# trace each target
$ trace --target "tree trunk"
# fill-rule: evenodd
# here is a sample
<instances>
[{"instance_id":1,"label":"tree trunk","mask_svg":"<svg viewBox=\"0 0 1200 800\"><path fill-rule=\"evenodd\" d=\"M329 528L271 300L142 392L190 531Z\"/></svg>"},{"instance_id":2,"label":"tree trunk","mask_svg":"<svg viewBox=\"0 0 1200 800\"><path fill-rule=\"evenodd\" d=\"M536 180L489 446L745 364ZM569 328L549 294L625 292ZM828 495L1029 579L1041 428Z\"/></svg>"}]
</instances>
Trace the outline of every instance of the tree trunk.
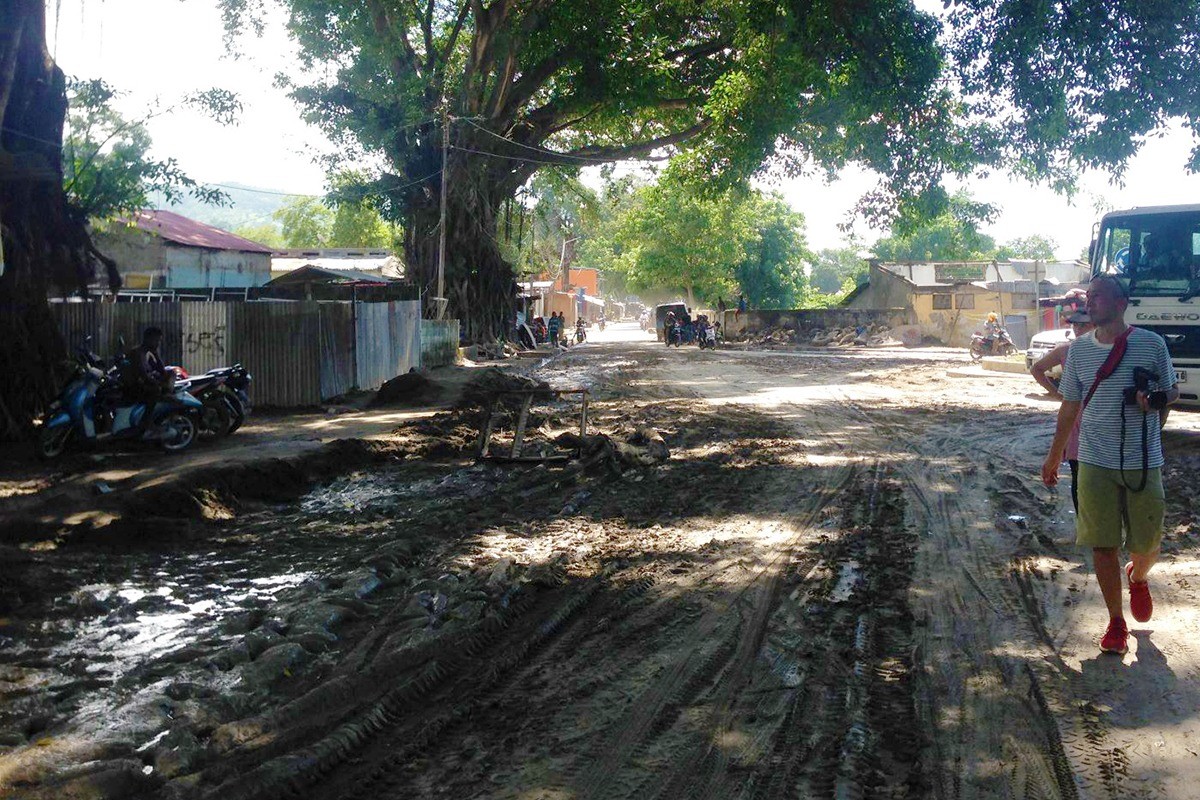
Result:
<instances>
[{"instance_id":1,"label":"tree trunk","mask_svg":"<svg viewBox=\"0 0 1200 800\"><path fill-rule=\"evenodd\" d=\"M487 342L508 335L515 312L516 284L512 266L503 259L497 240L497 222L503 202L476 189L477 181L451 179L447 201L447 225L445 271L445 292L449 301L446 317L460 319L462 337L468 342ZM405 256L410 277L422 287L425 317L436 317L438 305L434 299L437 290L439 199L434 192L410 201L408 221L405 230Z\"/></svg>"},{"instance_id":2,"label":"tree trunk","mask_svg":"<svg viewBox=\"0 0 1200 800\"><path fill-rule=\"evenodd\" d=\"M687 303L689 312L696 307L695 303L695 299L693 286L689 284L686 288L687 294Z\"/></svg>"},{"instance_id":3,"label":"tree trunk","mask_svg":"<svg viewBox=\"0 0 1200 800\"><path fill-rule=\"evenodd\" d=\"M88 239L83 222L68 208L62 187L61 144L66 108L65 79L45 48L45 14L43 0L12 0L0 17L0 240L3 268L0 278L0 420L0 439L11 440L30 435L33 421L56 392L65 347L46 300L50 285L86 287L89 260L86 255Z\"/></svg>"}]
</instances>

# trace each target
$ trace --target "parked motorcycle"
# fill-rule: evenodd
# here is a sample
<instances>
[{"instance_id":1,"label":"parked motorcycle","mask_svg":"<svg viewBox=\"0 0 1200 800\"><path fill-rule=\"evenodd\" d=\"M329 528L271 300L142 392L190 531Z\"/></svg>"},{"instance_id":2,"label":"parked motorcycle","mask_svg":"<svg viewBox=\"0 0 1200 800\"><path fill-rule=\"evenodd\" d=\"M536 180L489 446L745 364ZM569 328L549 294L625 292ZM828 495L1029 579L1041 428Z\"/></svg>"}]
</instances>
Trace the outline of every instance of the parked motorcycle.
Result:
<instances>
[{"instance_id":1,"label":"parked motorcycle","mask_svg":"<svg viewBox=\"0 0 1200 800\"><path fill-rule=\"evenodd\" d=\"M199 433L202 439L211 440L231 434L240 428L249 414L251 407L249 388L252 377L240 363L229 367L216 368L200 375L190 375L182 368L177 366L167 368L174 370L178 379L186 383L184 388L202 402L204 408L199 424Z\"/></svg>"},{"instance_id":2,"label":"parked motorcycle","mask_svg":"<svg viewBox=\"0 0 1200 800\"><path fill-rule=\"evenodd\" d=\"M129 401L124 397L115 370L105 370L103 360L88 350L86 344L77 351L74 372L43 419L37 442L37 454L44 459L53 459L61 455L73 441L96 443L118 440L156 441L166 452L180 452L191 445L197 434L196 421L202 412L202 403L181 387L175 386L170 394L158 399L151 408L148 403ZM150 423L143 428L141 424L146 414L151 414Z\"/></svg>"},{"instance_id":3,"label":"parked motorcycle","mask_svg":"<svg viewBox=\"0 0 1200 800\"><path fill-rule=\"evenodd\" d=\"M1016 352L1016 348L1011 339L1006 329L1000 328L994 336L989 337L979 332L974 333L969 348L970 357L974 361L979 361L985 356L1007 356Z\"/></svg>"}]
</instances>

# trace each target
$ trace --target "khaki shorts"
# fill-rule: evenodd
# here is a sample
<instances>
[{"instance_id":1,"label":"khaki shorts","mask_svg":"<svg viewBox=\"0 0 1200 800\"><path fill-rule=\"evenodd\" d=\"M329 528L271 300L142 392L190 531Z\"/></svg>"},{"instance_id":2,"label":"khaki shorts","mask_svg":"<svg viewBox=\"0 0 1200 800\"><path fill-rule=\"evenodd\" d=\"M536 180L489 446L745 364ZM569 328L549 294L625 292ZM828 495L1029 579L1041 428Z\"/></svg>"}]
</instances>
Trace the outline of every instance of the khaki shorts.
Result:
<instances>
[{"instance_id":1,"label":"khaki shorts","mask_svg":"<svg viewBox=\"0 0 1200 800\"><path fill-rule=\"evenodd\" d=\"M1077 545L1097 548L1119 548L1123 546L1131 553L1150 553L1158 548L1162 538L1165 509L1165 497L1159 468L1148 470L1145 488L1137 493L1126 487L1137 487L1141 480L1141 469L1125 470L1123 483L1121 470L1100 467L1080 462L1077 479L1078 489Z\"/></svg>"}]
</instances>

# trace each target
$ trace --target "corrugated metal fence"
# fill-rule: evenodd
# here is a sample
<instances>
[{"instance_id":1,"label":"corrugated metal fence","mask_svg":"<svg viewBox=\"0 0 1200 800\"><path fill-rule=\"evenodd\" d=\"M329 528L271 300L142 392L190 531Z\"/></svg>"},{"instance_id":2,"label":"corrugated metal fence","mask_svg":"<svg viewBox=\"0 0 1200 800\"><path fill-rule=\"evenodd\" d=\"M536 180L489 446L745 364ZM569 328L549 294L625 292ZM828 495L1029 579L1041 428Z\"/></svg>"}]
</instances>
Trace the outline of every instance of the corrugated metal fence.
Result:
<instances>
[{"instance_id":1,"label":"corrugated metal fence","mask_svg":"<svg viewBox=\"0 0 1200 800\"><path fill-rule=\"evenodd\" d=\"M452 364L457 362L460 333L459 320L437 320L421 319L421 363L423 367L432 367Z\"/></svg>"},{"instance_id":2,"label":"corrugated metal fence","mask_svg":"<svg viewBox=\"0 0 1200 800\"><path fill-rule=\"evenodd\" d=\"M52 305L68 345L77 346L89 335L93 337L92 349L107 357L119 350L119 336L128 348L137 344L144 328L153 325L164 330L162 354L166 362L196 372L240 362L254 375L253 395L256 403L289 407L315 405L355 388L374 389L389 379L421 365L421 322L419 301L363 302L296 302L71 303Z\"/></svg>"}]
</instances>

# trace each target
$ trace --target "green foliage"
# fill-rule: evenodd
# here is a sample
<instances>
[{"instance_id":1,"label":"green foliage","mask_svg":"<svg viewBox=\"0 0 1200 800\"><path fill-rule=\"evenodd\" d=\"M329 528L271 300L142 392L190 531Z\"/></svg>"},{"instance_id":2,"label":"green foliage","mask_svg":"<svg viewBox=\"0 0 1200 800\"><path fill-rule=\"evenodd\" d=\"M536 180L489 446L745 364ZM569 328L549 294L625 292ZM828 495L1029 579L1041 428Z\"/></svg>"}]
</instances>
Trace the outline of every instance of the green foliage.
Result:
<instances>
[{"instance_id":1,"label":"green foliage","mask_svg":"<svg viewBox=\"0 0 1200 800\"><path fill-rule=\"evenodd\" d=\"M794 211L778 196L763 197L755 192L742 204L741 213L747 216L751 233L744 245L745 254L734 270L735 281L751 307L765 309L790 309L802 307L809 287L803 266L812 260L803 235L804 216Z\"/></svg>"},{"instance_id":2,"label":"green foliage","mask_svg":"<svg viewBox=\"0 0 1200 800\"><path fill-rule=\"evenodd\" d=\"M948 208L924 224L916 226L907 225L898 227L893 233L877 241L872 249L877 257L886 261L979 261L991 259L996 249L995 240L978 230L979 226L991 220L996 212L993 207L975 201L965 194L959 193L950 199Z\"/></svg>"},{"instance_id":3,"label":"green foliage","mask_svg":"<svg viewBox=\"0 0 1200 800\"><path fill-rule=\"evenodd\" d=\"M272 216L280 227L284 244L287 248L384 248L397 249L399 234L395 227L386 223L367 195L365 175L348 172L334 176L331 182L330 205L315 197L299 196L289 197Z\"/></svg>"},{"instance_id":4,"label":"green foliage","mask_svg":"<svg viewBox=\"0 0 1200 800\"><path fill-rule=\"evenodd\" d=\"M318 199L304 196L297 196L288 199L284 204L273 216L280 226L285 246L289 248L317 248L329 246L330 236L333 220L333 212Z\"/></svg>"},{"instance_id":5,"label":"green foliage","mask_svg":"<svg viewBox=\"0 0 1200 800\"><path fill-rule=\"evenodd\" d=\"M235 227L232 232L239 236L267 247L275 249L282 249L288 246L280 230L276 225L268 224L256 224L254 225L243 225Z\"/></svg>"},{"instance_id":6,"label":"green foliage","mask_svg":"<svg viewBox=\"0 0 1200 800\"><path fill-rule=\"evenodd\" d=\"M869 270L867 262L860 254L859 248L853 247L844 247L835 249L823 249L816 254L812 267L810 277L812 288L821 294L832 295L843 291L848 281L851 289L860 282L866 280Z\"/></svg>"},{"instance_id":7,"label":"green foliage","mask_svg":"<svg viewBox=\"0 0 1200 800\"><path fill-rule=\"evenodd\" d=\"M224 124L232 122L241 107L235 95L216 89L189 94L178 105L164 109L155 105L141 120L127 120L111 107L119 93L102 80L72 80L68 85L69 110L63 145L64 190L70 203L86 218L103 221L151 207L151 195L163 198L168 204L189 196L203 203L219 205L227 203L228 197L218 189L201 184L188 176L173 159L160 160L150 157L151 140L146 128L147 121L184 105L200 109Z\"/></svg>"},{"instance_id":8,"label":"green foliage","mask_svg":"<svg viewBox=\"0 0 1200 800\"><path fill-rule=\"evenodd\" d=\"M620 283L632 290L657 294L682 293L690 303L716 304L718 297L731 302L741 291L752 306L764 308L794 308L804 298L807 284L803 266L809 256L803 236L803 218L779 198L739 189L729 189L718 194L697 192L691 185L668 177L647 186L630 181L608 185L598 205L613 213L581 249L581 262L607 269L623 278Z\"/></svg>"},{"instance_id":9,"label":"green foliage","mask_svg":"<svg viewBox=\"0 0 1200 800\"><path fill-rule=\"evenodd\" d=\"M1057 245L1054 240L1044 236L1035 234L1030 236L1017 238L1000 246L995 253L995 257L1000 260L1009 259L1023 259L1054 260Z\"/></svg>"}]
</instances>

